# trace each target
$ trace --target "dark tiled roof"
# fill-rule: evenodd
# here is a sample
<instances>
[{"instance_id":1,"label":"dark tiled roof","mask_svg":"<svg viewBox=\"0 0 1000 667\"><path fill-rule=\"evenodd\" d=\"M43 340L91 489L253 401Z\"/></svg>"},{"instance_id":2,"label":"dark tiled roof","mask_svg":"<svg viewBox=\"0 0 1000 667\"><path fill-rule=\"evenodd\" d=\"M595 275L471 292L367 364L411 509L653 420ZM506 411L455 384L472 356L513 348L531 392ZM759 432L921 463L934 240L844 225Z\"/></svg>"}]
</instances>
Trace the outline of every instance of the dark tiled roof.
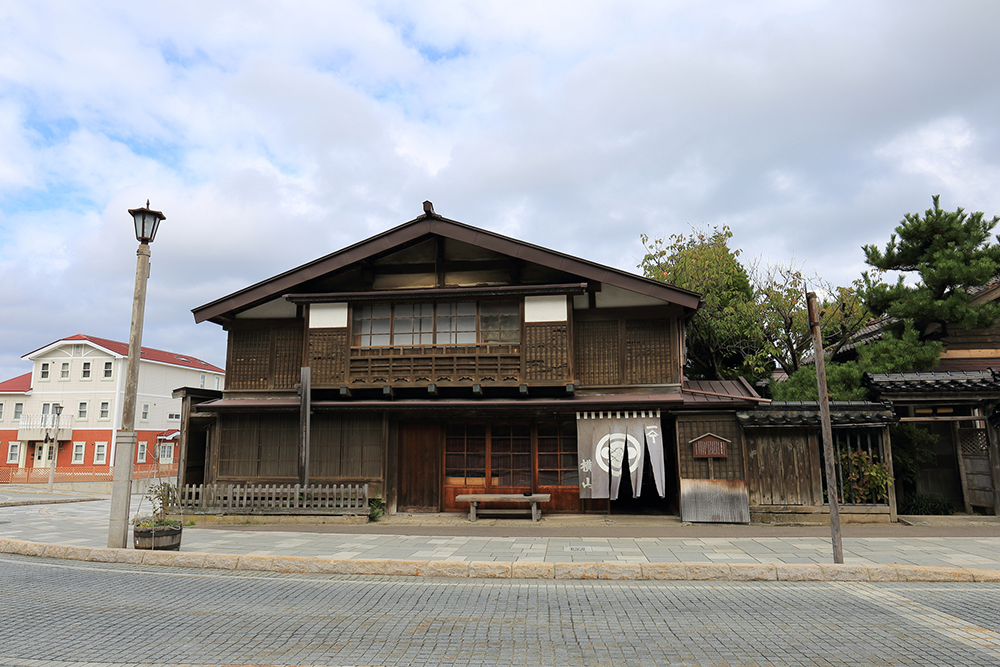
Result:
<instances>
[{"instance_id":1,"label":"dark tiled roof","mask_svg":"<svg viewBox=\"0 0 1000 667\"><path fill-rule=\"evenodd\" d=\"M939 371L878 374L865 373L864 383L881 393L918 392L928 393L945 391L954 392L1000 392L1000 375L994 369L968 371Z\"/></svg>"},{"instance_id":2,"label":"dark tiled roof","mask_svg":"<svg viewBox=\"0 0 1000 667\"><path fill-rule=\"evenodd\" d=\"M819 402L813 401L798 401L780 402L776 401L752 410L738 412L737 417L744 426L770 427L819 426L821 422ZM831 424L835 426L878 426L893 423L898 420L890 406L881 403L862 401L830 401Z\"/></svg>"}]
</instances>

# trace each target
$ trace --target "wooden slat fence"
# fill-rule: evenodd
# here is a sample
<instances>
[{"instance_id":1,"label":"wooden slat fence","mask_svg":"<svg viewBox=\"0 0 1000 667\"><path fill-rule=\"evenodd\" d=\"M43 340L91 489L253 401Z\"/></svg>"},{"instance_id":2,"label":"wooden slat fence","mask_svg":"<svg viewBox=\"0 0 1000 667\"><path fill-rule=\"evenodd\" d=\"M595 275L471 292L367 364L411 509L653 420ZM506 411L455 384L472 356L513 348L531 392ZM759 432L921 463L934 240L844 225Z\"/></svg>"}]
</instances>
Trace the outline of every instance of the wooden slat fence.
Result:
<instances>
[{"instance_id":1,"label":"wooden slat fence","mask_svg":"<svg viewBox=\"0 0 1000 667\"><path fill-rule=\"evenodd\" d=\"M197 485L184 485L179 491L178 505L182 514L265 514L320 515L367 514L369 510L369 485L312 485L304 487L299 485L245 485L201 484Z\"/></svg>"}]
</instances>

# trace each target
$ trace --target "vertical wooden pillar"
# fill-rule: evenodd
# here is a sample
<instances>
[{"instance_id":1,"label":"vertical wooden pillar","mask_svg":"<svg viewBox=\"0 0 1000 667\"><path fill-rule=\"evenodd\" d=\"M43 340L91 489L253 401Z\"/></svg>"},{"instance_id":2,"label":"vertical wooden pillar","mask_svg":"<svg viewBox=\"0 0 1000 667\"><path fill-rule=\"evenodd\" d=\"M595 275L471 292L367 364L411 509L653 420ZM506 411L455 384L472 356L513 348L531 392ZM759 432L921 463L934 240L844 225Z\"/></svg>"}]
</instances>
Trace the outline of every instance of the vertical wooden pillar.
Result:
<instances>
[{"instance_id":1,"label":"vertical wooden pillar","mask_svg":"<svg viewBox=\"0 0 1000 667\"><path fill-rule=\"evenodd\" d=\"M887 490L890 515L890 522L894 523L897 522L897 504L895 482L895 478L889 430L888 426L883 426L881 431L883 456L891 479Z\"/></svg>"},{"instance_id":2,"label":"vertical wooden pillar","mask_svg":"<svg viewBox=\"0 0 1000 667\"><path fill-rule=\"evenodd\" d=\"M998 451L998 440L996 430L988 420L984 420L986 428L989 458L991 471L991 479L993 488L994 512L995 516L1000 516L1000 451Z\"/></svg>"},{"instance_id":3,"label":"vertical wooden pillar","mask_svg":"<svg viewBox=\"0 0 1000 667\"><path fill-rule=\"evenodd\" d=\"M307 366L301 368L300 393L300 426L298 460L298 475L299 483L303 488L309 485L309 461L311 426L311 368Z\"/></svg>"},{"instance_id":4,"label":"vertical wooden pillar","mask_svg":"<svg viewBox=\"0 0 1000 667\"><path fill-rule=\"evenodd\" d=\"M972 506L970 500L968 485L968 481L960 439L959 426L958 421L952 421L951 426L952 438L957 460L964 506L966 514L972 514Z\"/></svg>"}]
</instances>

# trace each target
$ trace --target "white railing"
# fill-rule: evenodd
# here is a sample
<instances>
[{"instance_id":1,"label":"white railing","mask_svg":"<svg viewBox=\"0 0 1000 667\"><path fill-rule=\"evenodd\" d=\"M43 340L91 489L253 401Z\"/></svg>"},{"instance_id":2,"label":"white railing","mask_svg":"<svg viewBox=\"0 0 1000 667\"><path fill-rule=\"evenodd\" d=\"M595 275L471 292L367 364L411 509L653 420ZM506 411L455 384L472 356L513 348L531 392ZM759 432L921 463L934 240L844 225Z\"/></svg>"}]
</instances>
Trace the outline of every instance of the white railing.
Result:
<instances>
[{"instance_id":1,"label":"white railing","mask_svg":"<svg viewBox=\"0 0 1000 667\"><path fill-rule=\"evenodd\" d=\"M51 429L70 430L73 426L73 419L72 415L66 414L61 415L47 414L25 414L21 413L18 425L18 429Z\"/></svg>"}]
</instances>

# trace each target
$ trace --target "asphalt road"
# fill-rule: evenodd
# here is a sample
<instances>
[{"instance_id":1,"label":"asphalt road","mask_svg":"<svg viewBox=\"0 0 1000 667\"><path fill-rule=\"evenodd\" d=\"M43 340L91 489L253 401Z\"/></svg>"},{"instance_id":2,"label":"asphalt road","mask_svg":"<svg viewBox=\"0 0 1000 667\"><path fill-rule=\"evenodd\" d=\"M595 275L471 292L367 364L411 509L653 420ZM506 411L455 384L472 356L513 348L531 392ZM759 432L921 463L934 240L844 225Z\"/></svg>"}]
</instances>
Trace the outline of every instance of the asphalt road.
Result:
<instances>
[{"instance_id":1,"label":"asphalt road","mask_svg":"<svg viewBox=\"0 0 1000 667\"><path fill-rule=\"evenodd\" d=\"M93 667L132 665L740 665L1000 665L1000 584L536 581L365 578L178 569L59 561L0 554L0 666Z\"/></svg>"}]
</instances>

